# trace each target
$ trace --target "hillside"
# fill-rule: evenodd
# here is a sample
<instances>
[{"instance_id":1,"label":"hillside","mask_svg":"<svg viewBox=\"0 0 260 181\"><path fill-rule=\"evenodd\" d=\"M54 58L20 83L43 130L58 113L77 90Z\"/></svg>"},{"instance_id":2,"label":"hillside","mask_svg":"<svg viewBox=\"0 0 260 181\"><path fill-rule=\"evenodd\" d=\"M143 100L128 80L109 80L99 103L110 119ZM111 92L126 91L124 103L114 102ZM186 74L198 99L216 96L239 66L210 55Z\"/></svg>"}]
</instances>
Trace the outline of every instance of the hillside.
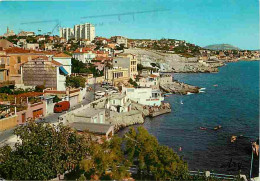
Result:
<instances>
[{"instance_id":1,"label":"hillside","mask_svg":"<svg viewBox=\"0 0 260 181\"><path fill-rule=\"evenodd\" d=\"M234 46L229 44L215 44L213 45L209 45L204 47L205 49L216 50L240 50L240 48Z\"/></svg>"}]
</instances>

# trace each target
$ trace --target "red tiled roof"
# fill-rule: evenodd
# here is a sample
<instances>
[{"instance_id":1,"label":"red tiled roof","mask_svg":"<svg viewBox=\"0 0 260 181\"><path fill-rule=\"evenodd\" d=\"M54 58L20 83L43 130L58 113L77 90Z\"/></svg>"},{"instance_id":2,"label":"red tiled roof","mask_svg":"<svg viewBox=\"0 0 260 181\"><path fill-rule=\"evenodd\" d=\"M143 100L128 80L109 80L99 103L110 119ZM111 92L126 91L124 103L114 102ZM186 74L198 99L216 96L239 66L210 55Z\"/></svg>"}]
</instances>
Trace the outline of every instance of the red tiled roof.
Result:
<instances>
[{"instance_id":1,"label":"red tiled roof","mask_svg":"<svg viewBox=\"0 0 260 181\"><path fill-rule=\"evenodd\" d=\"M94 51L94 48L85 47L83 48L79 48L75 51L73 52L76 53L87 53L91 51ZM81 51L80 52L80 50L81 50Z\"/></svg>"},{"instance_id":2,"label":"red tiled roof","mask_svg":"<svg viewBox=\"0 0 260 181\"><path fill-rule=\"evenodd\" d=\"M71 56L66 54L62 52L60 53L58 53L53 56L56 57L61 57L64 58L62 57L67 58L71 58Z\"/></svg>"},{"instance_id":3,"label":"red tiled roof","mask_svg":"<svg viewBox=\"0 0 260 181\"><path fill-rule=\"evenodd\" d=\"M48 57L46 56L41 56L37 57L32 59L33 60L48 60Z\"/></svg>"},{"instance_id":4,"label":"red tiled roof","mask_svg":"<svg viewBox=\"0 0 260 181\"><path fill-rule=\"evenodd\" d=\"M152 74L151 73L150 77L154 78L159 76Z\"/></svg>"}]
</instances>

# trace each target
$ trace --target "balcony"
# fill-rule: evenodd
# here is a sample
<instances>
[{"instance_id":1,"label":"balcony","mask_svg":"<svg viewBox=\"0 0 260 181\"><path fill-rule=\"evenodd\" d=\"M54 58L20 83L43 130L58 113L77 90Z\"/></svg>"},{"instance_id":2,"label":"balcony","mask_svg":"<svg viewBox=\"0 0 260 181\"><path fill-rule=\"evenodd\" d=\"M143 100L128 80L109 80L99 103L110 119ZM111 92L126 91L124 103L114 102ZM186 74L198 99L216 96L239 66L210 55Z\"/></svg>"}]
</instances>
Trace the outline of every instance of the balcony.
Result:
<instances>
[{"instance_id":1,"label":"balcony","mask_svg":"<svg viewBox=\"0 0 260 181\"><path fill-rule=\"evenodd\" d=\"M0 64L0 68L3 69L5 69L5 64Z\"/></svg>"}]
</instances>

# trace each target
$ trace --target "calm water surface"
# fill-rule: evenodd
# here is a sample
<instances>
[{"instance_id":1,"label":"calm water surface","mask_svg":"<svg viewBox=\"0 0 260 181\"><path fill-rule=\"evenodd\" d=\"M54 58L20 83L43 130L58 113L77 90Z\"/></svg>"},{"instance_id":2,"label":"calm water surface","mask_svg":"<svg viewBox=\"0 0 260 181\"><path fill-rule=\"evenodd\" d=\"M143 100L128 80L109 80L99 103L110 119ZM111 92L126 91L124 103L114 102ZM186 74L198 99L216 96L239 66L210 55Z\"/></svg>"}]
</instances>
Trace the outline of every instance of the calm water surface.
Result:
<instances>
[{"instance_id":1,"label":"calm water surface","mask_svg":"<svg viewBox=\"0 0 260 181\"><path fill-rule=\"evenodd\" d=\"M235 63L230 63L220 69L219 73L207 74L203 73L189 74L174 74L174 79L193 85L205 88L202 93L189 95L173 95L164 100L172 105L172 112L155 118L146 118L146 122L142 125L152 134L157 137L159 142L172 148L187 161L190 170L213 170L220 173L237 173L240 168L244 174L249 174L251 154L251 150L250 141L256 140L259 135L259 61L250 62L243 61ZM235 143L231 143L230 139L232 135L244 135ZM222 129L214 132L213 128L218 125L222 125ZM129 128L127 128L119 132L120 136ZM209 128L206 130L200 130L199 127L204 127ZM182 147L182 151L179 151L179 147Z\"/></svg>"}]
</instances>

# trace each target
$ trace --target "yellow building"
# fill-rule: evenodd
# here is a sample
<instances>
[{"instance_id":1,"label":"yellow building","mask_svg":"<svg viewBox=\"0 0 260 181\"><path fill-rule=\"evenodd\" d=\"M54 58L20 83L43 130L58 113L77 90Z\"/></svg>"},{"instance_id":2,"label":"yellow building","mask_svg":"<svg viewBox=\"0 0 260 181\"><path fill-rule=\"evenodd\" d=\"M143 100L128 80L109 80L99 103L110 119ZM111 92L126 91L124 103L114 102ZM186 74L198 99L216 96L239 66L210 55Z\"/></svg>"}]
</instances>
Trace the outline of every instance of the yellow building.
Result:
<instances>
[{"instance_id":1,"label":"yellow building","mask_svg":"<svg viewBox=\"0 0 260 181\"><path fill-rule=\"evenodd\" d=\"M107 70L107 71L105 79L113 83L114 84L118 83L119 82L127 82L129 80L129 76L127 75L129 75L128 70L127 68L115 68L111 69Z\"/></svg>"},{"instance_id":2,"label":"yellow building","mask_svg":"<svg viewBox=\"0 0 260 181\"><path fill-rule=\"evenodd\" d=\"M116 68L120 68L120 67L124 68L128 68L129 77L133 79L134 79L137 74L138 76L137 65L137 59L135 55L127 53L120 53L122 54L118 54L116 58L114 58L113 63L113 67Z\"/></svg>"}]
</instances>

